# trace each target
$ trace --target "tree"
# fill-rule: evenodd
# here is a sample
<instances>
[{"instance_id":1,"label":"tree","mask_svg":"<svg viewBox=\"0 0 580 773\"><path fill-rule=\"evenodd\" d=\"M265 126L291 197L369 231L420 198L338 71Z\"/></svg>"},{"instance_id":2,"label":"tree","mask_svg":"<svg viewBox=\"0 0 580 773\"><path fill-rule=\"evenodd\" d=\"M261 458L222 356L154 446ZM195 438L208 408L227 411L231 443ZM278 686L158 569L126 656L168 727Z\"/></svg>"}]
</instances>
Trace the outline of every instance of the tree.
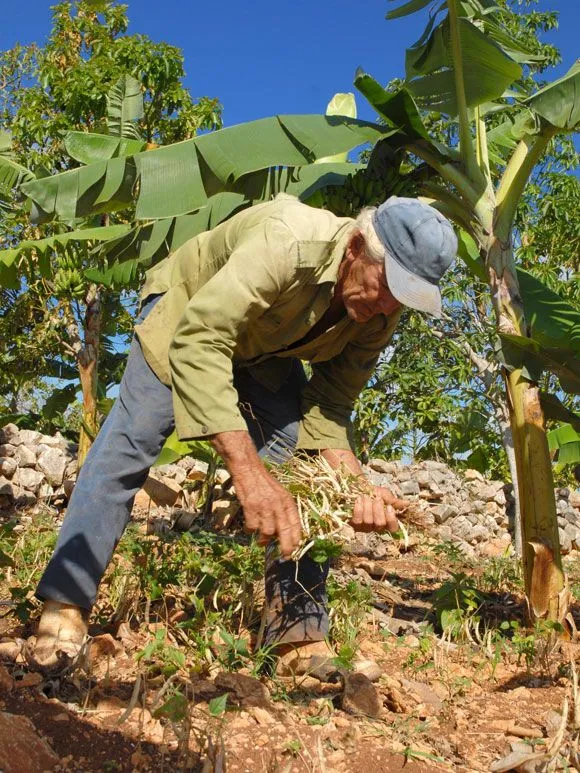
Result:
<instances>
[{"instance_id":1,"label":"tree","mask_svg":"<svg viewBox=\"0 0 580 773\"><path fill-rule=\"evenodd\" d=\"M491 310L491 298L487 283L476 280L466 267L459 265L445 278L443 288L445 319L439 324L416 317L404 319L393 340L394 353L380 363L376 376L358 402L357 421L369 453L391 456L440 457L458 467L474 467L488 476L504 478L509 471L517 497L517 475L509 417L501 370L494 353L494 329ZM576 165L577 157L573 144L563 137L551 143L546 154L537 166L518 207L514 241L517 262L577 307L573 295L579 284L569 280L573 271L572 263L579 251L578 224L571 214L578 209L580 189L577 178L566 172ZM539 74L548 66L560 62L558 49L538 42L537 35L554 27L557 16L551 12L523 12L532 2L515 12L502 1L502 21L511 36L535 54L535 60L528 65L527 87L534 85L530 73ZM455 120L435 111L423 115L431 136L443 143L457 134ZM500 113L489 115L488 120L498 126L510 110L517 116L517 108L505 107ZM520 555L519 515L516 511L516 549ZM400 81L389 84L388 91L397 90L402 85ZM495 179L500 169L497 163L490 169ZM543 382L543 389L553 392L554 386ZM573 407L573 400L567 400L568 407Z\"/></svg>"},{"instance_id":2,"label":"tree","mask_svg":"<svg viewBox=\"0 0 580 773\"><path fill-rule=\"evenodd\" d=\"M3 280L6 304L0 313L0 325L19 329L19 336L5 336L4 367L11 376L13 409L23 384L36 375L67 377L70 383L55 391L45 407L45 416L52 419L74 398L77 389L71 363L77 363L84 407L79 456L81 463L97 428L97 398L104 395L107 386L116 381L123 355L115 352L131 328L132 287L136 284L136 276L105 294L89 272L102 267L90 251L99 240L112 238L129 230L122 223L132 218L131 207L115 216L116 226L106 214L78 222L84 232L73 237L69 225L31 227L17 206L10 207L7 192L15 183L78 166L73 140L65 141L68 131L100 132L117 139L117 154L189 138L199 130L214 128L220 123L220 107L216 99L194 100L183 86L183 56L177 48L137 35L125 36L128 21L125 6L109 2L80 2L63 2L53 7L53 29L45 48L17 46L0 57L0 78L5 86L0 97L0 126L11 131L0 147L0 173L5 203L1 225L3 247L14 245L14 251L4 252ZM22 369L22 353L29 351L31 367ZM99 353L101 382L99 386Z\"/></svg>"},{"instance_id":3,"label":"tree","mask_svg":"<svg viewBox=\"0 0 580 773\"><path fill-rule=\"evenodd\" d=\"M575 130L580 119L580 102L577 95L580 76L580 64L575 64L563 78L531 94L522 93L520 62L533 61L533 55L518 41L509 36L499 14L487 0L448 0L437 9L448 12L440 20L433 14L420 41L407 52L405 85L396 93L388 93L366 73L359 73L355 83L390 125L405 126L407 150L437 172L439 181L426 181L422 189L433 205L450 217L476 242L479 260L467 255L473 269L489 281L505 369L509 411L517 467L524 547L523 560L530 617L562 620L567 612L567 599L560 557L552 474L538 380L546 368L556 372L564 389L578 390L580 375L577 364L579 317L573 308L560 303L559 314L546 315L547 305L558 298L547 295L543 286L516 270L513 249L513 230L517 207L529 176L555 136ZM456 118L458 145L446 145L430 137L415 101L424 109L436 110ZM485 116L511 102L503 93L515 84L521 89L517 95L517 116L508 116L499 126L487 127ZM425 8L430 0L415 0L388 14L392 19ZM496 183L491 169L494 162L506 167ZM526 308L521 287L525 282L528 291ZM504 160L500 147L511 151ZM496 161L489 156L492 147Z\"/></svg>"}]
</instances>

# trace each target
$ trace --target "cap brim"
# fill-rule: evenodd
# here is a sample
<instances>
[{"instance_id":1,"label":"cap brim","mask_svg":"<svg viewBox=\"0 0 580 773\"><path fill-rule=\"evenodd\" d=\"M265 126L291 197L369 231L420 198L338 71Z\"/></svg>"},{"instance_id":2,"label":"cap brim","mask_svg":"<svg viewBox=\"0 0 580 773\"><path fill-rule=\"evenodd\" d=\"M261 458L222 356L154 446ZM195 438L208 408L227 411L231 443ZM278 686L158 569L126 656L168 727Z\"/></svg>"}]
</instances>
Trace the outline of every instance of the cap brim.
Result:
<instances>
[{"instance_id":1,"label":"cap brim","mask_svg":"<svg viewBox=\"0 0 580 773\"><path fill-rule=\"evenodd\" d=\"M410 272L396 261L389 252L385 249L385 271L389 289L393 295L401 304L436 317L440 318L442 314L441 301L441 295L438 287Z\"/></svg>"}]
</instances>

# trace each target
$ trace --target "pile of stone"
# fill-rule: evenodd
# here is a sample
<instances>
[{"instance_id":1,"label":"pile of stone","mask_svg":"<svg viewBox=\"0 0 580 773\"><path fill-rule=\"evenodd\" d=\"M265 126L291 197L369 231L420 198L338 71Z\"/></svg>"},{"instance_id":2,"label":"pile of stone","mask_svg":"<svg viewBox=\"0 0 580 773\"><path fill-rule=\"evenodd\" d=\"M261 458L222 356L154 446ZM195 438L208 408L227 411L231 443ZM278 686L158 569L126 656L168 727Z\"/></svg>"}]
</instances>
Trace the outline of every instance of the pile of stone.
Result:
<instances>
[{"instance_id":1,"label":"pile of stone","mask_svg":"<svg viewBox=\"0 0 580 773\"><path fill-rule=\"evenodd\" d=\"M369 463L370 476L375 484L387 486L399 495L417 504L422 512L423 521L443 540L453 541L467 552L475 546L492 541L509 543L513 529L515 506L512 485L501 481L487 480L478 471L470 469L455 472L442 462L428 461L411 464L374 459ZM562 552L567 553L574 549L580 549L580 493L566 488L559 488L556 492L559 530Z\"/></svg>"},{"instance_id":2,"label":"pile of stone","mask_svg":"<svg viewBox=\"0 0 580 773\"><path fill-rule=\"evenodd\" d=\"M62 435L48 436L34 430L20 429L14 424L8 424L0 429L0 509L21 508L33 505L40 501L53 502L60 499L65 501L73 487L77 469L76 456L76 446L65 439Z\"/></svg>"},{"instance_id":3,"label":"pile of stone","mask_svg":"<svg viewBox=\"0 0 580 773\"><path fill-rule=\"evenodd\" d=\"M512 485L486 479L476 470L454 471L440 461L426 461L412 464L374 459L369 464L368 473L374 484L386 486L400 496L413 502L427 528L441 539L455 542L467 552L491 542L508 544L513 530L514 502ZM20 509L40 503L64 506L74 486L77 470L75 446L59 434L53 437L9 424L0 429L0 510ZM137 495L137 506L149 508L162 507L171 509L171 522L188 529L196 518L195 509L207 475L207 464L187 457L174 464L153 468L142 491ZM561 546L564 553L580 548L580 492L559 487L556 495ZM218 470L215 478L219 486L211 506L212 524L219 529L227 528L235 518L239 509L225 470Z\"/></svg>"}]
</instances>

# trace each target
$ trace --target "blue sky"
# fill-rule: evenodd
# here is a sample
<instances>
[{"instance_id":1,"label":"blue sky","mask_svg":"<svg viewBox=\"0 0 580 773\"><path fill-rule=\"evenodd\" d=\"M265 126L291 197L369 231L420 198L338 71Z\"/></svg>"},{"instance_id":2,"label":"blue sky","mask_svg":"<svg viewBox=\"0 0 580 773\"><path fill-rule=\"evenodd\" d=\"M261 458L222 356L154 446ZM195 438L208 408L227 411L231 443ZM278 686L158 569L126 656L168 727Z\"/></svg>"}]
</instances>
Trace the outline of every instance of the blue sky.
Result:
<instances>
[{"instance_id":1,"label":"blue sky","mask_svg":"<svg viewBox=\"0 0 580 773\"><path fill-rule=\"evenodd\" d=\"M146 34L156 41L164 41L183 48L187 75L186 83L194 96L217 96L223 104L225 126L278 113L300 113L323 112L329 99L337 91L351 91L354 72L360 65L382 82L403 74L404 49L418 38L424 28L425 12L388 22L383 18L387 10L400 4L379 0L266 0L193 3L189 0L129 0L130 32ZM50 28L49 4L44 0L3 0L0 49L9 48L16 43L44 42ZM547 38L562 49L564 63L548 78L557 77L568 69L579 55L580 0L539 0L538 9L560 11L560 29ZM358 101L359 117L374 120L375 115L361 96Z\"/></svg>"}]
</instances>

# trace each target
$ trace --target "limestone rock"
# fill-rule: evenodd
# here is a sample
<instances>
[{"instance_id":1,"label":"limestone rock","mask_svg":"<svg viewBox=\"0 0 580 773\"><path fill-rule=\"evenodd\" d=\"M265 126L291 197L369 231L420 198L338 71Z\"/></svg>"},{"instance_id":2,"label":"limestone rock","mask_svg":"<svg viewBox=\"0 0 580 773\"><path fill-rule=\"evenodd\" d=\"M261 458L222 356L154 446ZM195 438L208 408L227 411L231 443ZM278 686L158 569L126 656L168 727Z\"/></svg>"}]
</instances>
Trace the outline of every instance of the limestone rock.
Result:
<instances>
[{"instance_id":1,"label":"limestone rock","mask_svg":"<svg viewBox=\"0 0 580 773\"><path fill-rule=\"evenodd\" d=\"M478 481L482 483L485 481L482 475L479 471L471 469L467 469L463 471L464 480L469 481Z\"/></svg>"},{"instance_id":2,"label":"limestone rock","mask_svg":"<svg viewBox=\"0 0 580 773\"><path fill-rule=\"evenodd\" d=\"M43 474L35 469L27 467L20 467L15 473L13 477L13 483L20 487L32 492L37 493L44 478Z\"/></svg>"},{"instance_id":3,"label":"limestone rock","mask_svg":"<svg viewBox=\"0 0 580 773\"><path fill-rule=\"evenodd\" d=\"M26 445L20 445L15 449L14 457L20 468L34 468L36 465L36 455L34 451Z\"/></svg>"},{"instance_id":4,"label":"limestone rock","mask_svg":"<svg viewBox=\"0 0 580 773\"><path fill-rule=\"evenodd\" d=\"M32 722L26 717L5 712L0 712L0 769L6 773L29 773L33 771L45 771L52 770L59 763L59 759L46 740L40 736Z\"/></svg>"},{"instance_id":5,"label":"limestone rock","mask_svg":"<svg viewBox=\"0 0 580 773\"><path fill-rule=\"evenodd\" d=\"M4 458L0 458L0 475L6 478L12 478L18 466L16 460L11 457Z\"/></svg>"},{"instance_id":6,"label":"limestone rock","mask_svg":"<svg viewBox=\"0 0 580 773\"><path fill-rule=\"evenodd\" d=\"M434 515L435 521L438 524L442 524L446 522L449 518L453 518L457 516L458 512L456 508L451 505L447 504L441 504L431 508Z\"/></svg>"},{"instance_id":7,"label":"limestone rock","mask_svg":"<svg viewBox=\"0 0 580 773\"><path fill-rule=\"evenodd\" d=\"M19 437L22 444L29 446L33 446L41 442L42 436L40 432L33 430L22 429L19 433Z\"/></svg>"},{"instance_id":8,"label":"limestone rock","mask_svg":"<svg viewBox=\"0 0 580 773\"><path fill-rule=\"evenodd\" d=\"M14 487L10 480L3 476L0 476L0 509L5 509L11 506L14 502L16 494Z\"/></svg>"},{"instance_id":9,"label":"limestone rock","mask_svg":"<svg viewBox=\"0 0 580 773\"><path fill-rule=\"evenodd\" d=\"M14 506L19 509L30 507L36 504L37 500L37 494L31 491L23 489L18 489L15 496Z\"/></svg>"},{"instance_id":10,"label":"limestone rock","mask_svg":"<svg viewBox=\"0 0 580 773\"><path fill-rule=\"evenodd\" d=\"M237 500L222 499L212 502L212 526L219 531L228 528L240 510L240 505Z\"/></svg>"},{"instance_id":11,"label":"limestone rock","mask_svg":"<svg viewBox=\"0 0 580 773\"><path fill-rule=\"evenodd\" d=\"M0 444L10 444L14 446L20 445L23 442L20 437L20 431L18 427L14 423L9 423L0 428Z\"/></svg>"},{"instance_id":12,"label":"limestone rock","mask_svg":"<svg viewBox=\"0 0 580 773\"><path fill-rule=\"evenodd\" d=\"M501 507L505 507L507 501L505 492L502 486L497 492L494 498L494 502Z\"/></svg>"},{"instance_id":13,"label":"limestone rock","mask_svg":"<svg viewBox=\"0 0 580 773\"><path fill-rule=\"evenodd\" d=\"M168 464L166 465L162 465L156 468L156 471L160 473L165 478L169 478L175 480L180 484L184 482L187 476L185 470L176 464Z\"/></svg>"},{"instance_id":14,"label":"limestone rock","mask_svg":"<svg viewBox=\"0 0 580 773\"><path fill-rule=\"evenodd\" d=\"M396 474L398 468L397 463L380 459L371 459L368 466L373 470L380 473L387 474Z\"/></svg>"},{"instance_id":15,"label":"limestone rock","mask_svg":"<svg viewBox=\"0 0 580 773\"><path fill-rule=\"evenodd\" d=\"M66 478L63 482L63 487L65 498L69 499L71 495L75 485L76 481L71 478Z\"/></svg>"},{"instance_id":16,"label":"limestone rock","mask_svg":"<svg viewBox=\"0 0 580 773\"><path fill-rule=\"evenodd\" d=\"M64 475L65 479L72 478L76 476L78 469L78 463L76 458L69 461L66 466Z\"/></svg>"},{"instance_id":17,"label":"limestone rock","mask_svg":"<svg viewBox=\"0 0 580 773\"><path fill-rule=\"evenodd\" d=\"M559 527L558 530L559 535L561 552L564 554L569 553L572 549L572 540L569 534L566 529Z\"/></svg>"},{"instance_id":18,"label":"limestone rock","mask_svg":"<svg viewBox=\"0 0 580 773\"><path fill-rule=\"evenodd\" d=\"M44 474L48 482L54 487L60 486L63 482L66 464L66 459L62 452L55 448L48 448L39 455L37 462L38 469Z\"/></svg>"},{"instance_id":19,"label":"limestone rock","mask_svg":"<svg viewBox=\"0 0 580 773\"><path fill-rule=\"evenodd\" d=\"M200 460L189 458L188 466L184 468L187 472L187 478L190 480L205 480L208 472L208 464ZM181 459L178 465L185 461L185 459Z\"/></svg>"},{"instance_id":20,"label":"limestone rock","mask_svg":"<svg viewBox=\"0 0 580 773\"><path fill-rule=\"evenodd\" d=\"M0 457L4 458L7 457L13 457L17 447L16 445L8 444L0 444Z\"/></svg>"},{"instance_id":21,"label":"limestone rock","mask_svg":"<svg viewBox=\"0 0 580 773\"><path fill-rule=\"evenodd\" d=\"M343 690L341 697L341 706L342 710L350 714L367 716L375 719L380 717L382 708L380 699L376 689L368 677L361 673L356 673L346 672L342 674Z\"/></svg>"},{"instance_id":22,"label":"limestone rock","mask_svg":"<svg viewBox=\"0 0 580 773\"><path fill-rule=\"evenodd\" d=\"M160 476L152 470L144 484L143 488L157 506L171 506L175 505L182 491L181 486L174 480Z\"/></svg>"},{"instance_id":23,"label":"limestone rock","mask_svg":"<svg viewBox=\"0 0 580 773\"><path fill-rule=\"evenodd\" d=\"M441 699L430 686L424 683L412 680L401 678L401 687L407 692L411 693L420 702L428 705L438 712L443 709L443 703Z\"/></svg>"},{"instance_id":24,"label":"limestone rock","mask_svg":"<svg viewBox=\"0 0 580 773\"><path fill-rule=\"evenodd\" d=\"M420 493L420 487L418 481L413 479L411 479L401 483L401 491L404 496L414 495Z\"/></svg>"}]
</instances>

